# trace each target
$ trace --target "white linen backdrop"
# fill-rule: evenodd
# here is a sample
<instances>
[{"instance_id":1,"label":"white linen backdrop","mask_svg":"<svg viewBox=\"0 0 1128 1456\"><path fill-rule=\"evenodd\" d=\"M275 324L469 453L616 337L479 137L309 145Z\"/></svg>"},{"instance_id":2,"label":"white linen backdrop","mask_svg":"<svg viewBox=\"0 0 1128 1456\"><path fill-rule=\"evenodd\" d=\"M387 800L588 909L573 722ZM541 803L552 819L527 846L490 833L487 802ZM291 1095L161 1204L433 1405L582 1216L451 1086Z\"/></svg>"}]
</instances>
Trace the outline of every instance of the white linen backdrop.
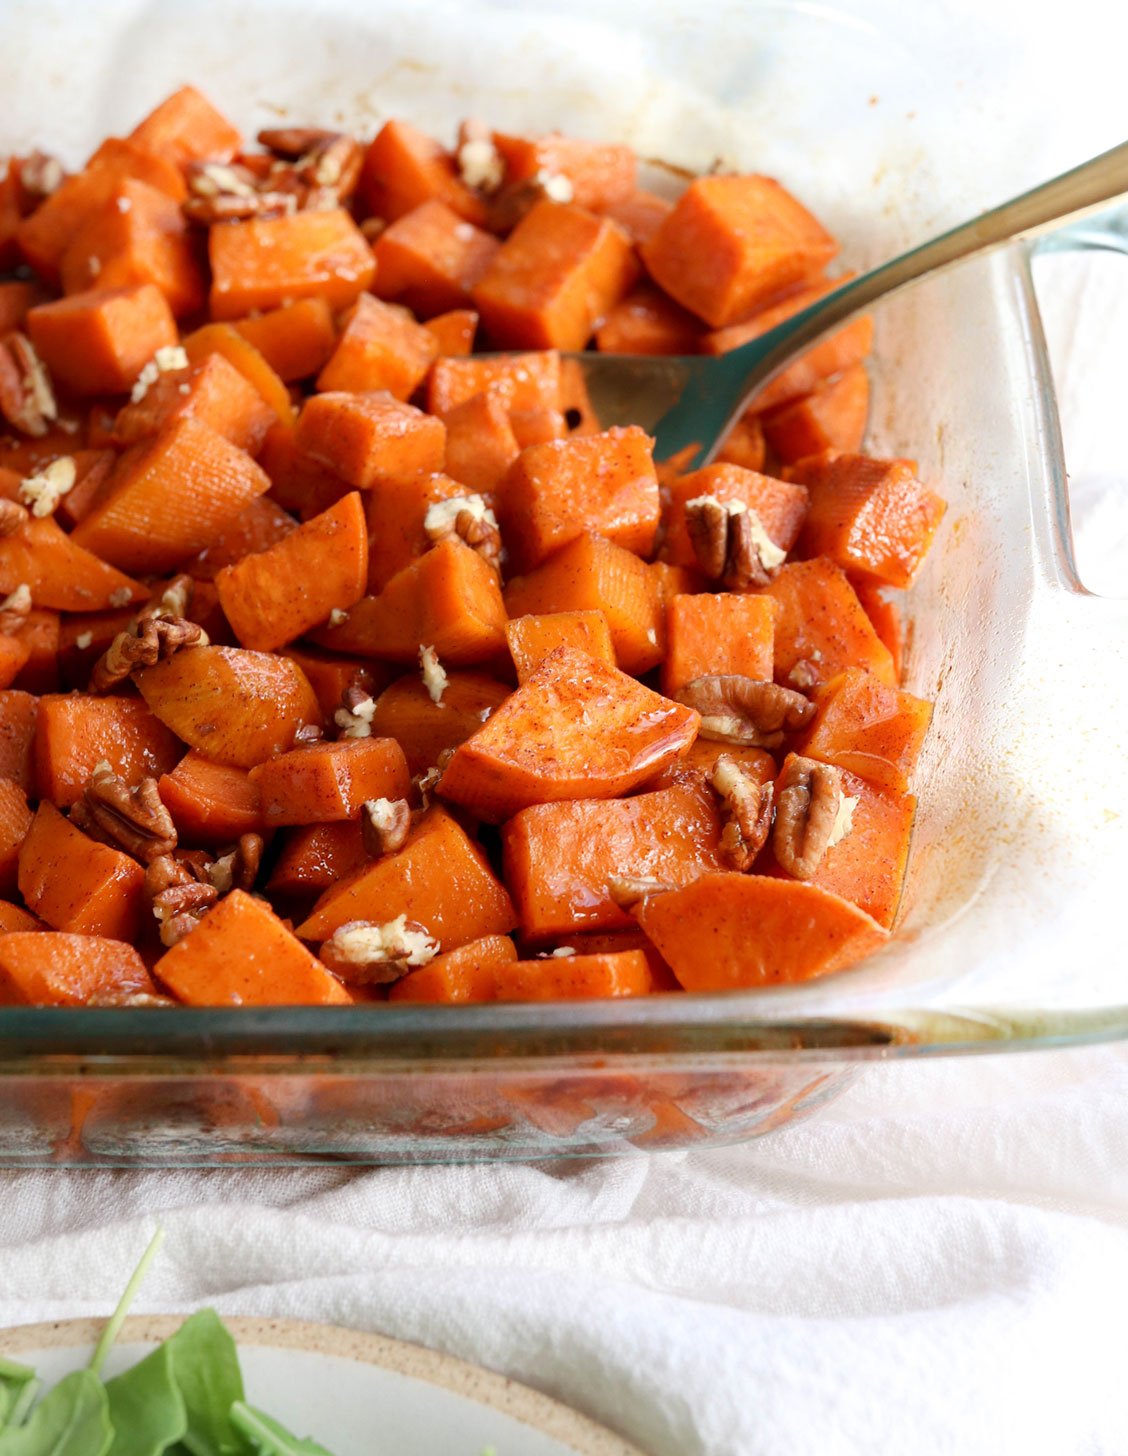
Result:
<instances>
[{"instance_id":1,"label":"white linen backdrop","mask_svg":"<svg viewBox=\"0 0 1128 1456\"><path fill-rule=\"evenodd\" d=\"M878 1066L814 1121L738 1149L584 1163L407 1169L0 1173L0 1325L107 1311L159 1214L167 1230L167 1246L140 1295L138 1310L182 1311L209 1302L224 1312L322 1319L413 1339L499 1369L574 1404L659 1456L889 1456L989 1452L994 1456L1110 1456L1128 1452L1128 1047ZM1062 401L1082 575L1093 589L1121 593L1128 550L1128 469L1124 452L1128 263L1107 257L1046 259L1038 268ZM1116 138L1114 120L1126 113L1116 72L1124 52L1109 11L1084 0L1067 11L1040 5L989 5L995 35L1009 28L1025 66L1011 67L999 110L1001 149L1022 172L998 177L997 197L1037 175L1015 138L1021 94L1048 171ZM974 53L977 6L952 0L951 44Z\"/></svg>"}]
</instances>

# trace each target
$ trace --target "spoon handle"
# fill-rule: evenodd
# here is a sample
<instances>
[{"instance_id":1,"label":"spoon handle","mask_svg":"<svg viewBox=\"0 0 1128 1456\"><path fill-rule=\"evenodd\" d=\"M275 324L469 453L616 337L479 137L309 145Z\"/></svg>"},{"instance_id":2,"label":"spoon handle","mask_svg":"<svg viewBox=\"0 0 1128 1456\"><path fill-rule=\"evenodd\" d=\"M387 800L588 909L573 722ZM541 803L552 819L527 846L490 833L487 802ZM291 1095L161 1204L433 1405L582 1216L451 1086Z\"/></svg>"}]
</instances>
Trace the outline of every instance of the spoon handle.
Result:
<instances>
[{"instance_id":1,"label":"spoon handle","mask_svg":"<svg viewBox=\"0 0 1128 1456\"><path fill-rule=\"evenodd\" d=\"M848 282L770 332L723 356L735 372L748 369L746 396L762 384L798 351L821 336L830 328L883 297L924 276L1019 237L1030 237L1107 205L1113 199L1128 192L1128 145L1127 141L1065 173L1022 194Z\"/></svg>"}]
</instances>

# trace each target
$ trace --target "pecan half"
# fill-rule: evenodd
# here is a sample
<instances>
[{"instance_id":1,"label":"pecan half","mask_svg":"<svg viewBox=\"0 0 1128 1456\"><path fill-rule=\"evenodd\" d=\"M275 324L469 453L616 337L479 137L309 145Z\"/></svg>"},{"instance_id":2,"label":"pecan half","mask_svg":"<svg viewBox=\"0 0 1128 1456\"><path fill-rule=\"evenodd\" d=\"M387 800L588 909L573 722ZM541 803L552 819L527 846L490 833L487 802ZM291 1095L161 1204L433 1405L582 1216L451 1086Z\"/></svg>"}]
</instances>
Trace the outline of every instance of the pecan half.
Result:
<instances>
[{"instance_id":1,"label":"pecan half","mask_svg":"<svg viewBox=\"0 0 1128 1456\"><path fill-rule=\"evenodd\" d=\"M439 953L440 945L422 925L401 915L383 925L365 921L350 922L342 926L321 946L320 959L345 980L360 984L386 983L400 978L410 969L427 964Z\"/></svg>"},{"instance_id":2,"label":"pecan half","mask_svg":"<svg viewBox=\"0 0 1128 1456\"><path fill-rule=\"evenodd\" d=\"M428 508L424 521L424 532L431 545L456 537L478 553L500 575L501 535L496 516L482 495L469 493L465 495L435 502Z\"/></svg>"},{"instance_id":3,"label":"pecan half","mask_svg":"<svg viewBox=\"0 0 1128 1456\"><path fill-rule=\"evenodd\" d=\"M98 763L88 779L82 798L71 807L70 821L92 836L113 844L147 864L160 857L171 853L177 842L177 833L170 814L160 798L156 779L150 777L142 779L136 786L127 785L104 760Z\"/></svg>"},{"instance_id":4,"label":"pecan half","mask_svg":"<svg viewBox=\"0 0 1128 1456\"><path fill-rule=\"evenodd\" d=\"M188 220L206 226L222 223L281 216L298 211L295 195L280 191L268 191L250 195L222 193L215 196L192 196L181 202L181 210Z\"/></svg>"},{"instance_id":5,"label":"pecan half","mask_svg":"<svg viewBox=\"0 0 1128 1456\"><path fill-rule=\"evenodd\" d=\"M678 701L699 711L701 715L700 737L707 740L742 746L777 748L783 743L785 732L801 729L815 713L815 706L801 694L771 682L755 680L738 674L703 675L686 684L677 694Z\"/></svg>"},{"instance_id":6,"label":"pecan half","mask_svg":"<svg viewBox=\"0 0 1128 1456\"><path fill-rule=\"evenodd\" d=\"M194 588L193 579L186 574L178 574L170 579L137 613L137 621L141 622L158 616L169 619L186 618L190 607Z\"/></svg>"},{"instance_id":7,"label":"pecan half","mask_svg":"<svg viewBox=\"0 0 1128 1456\"><path fill-rule=\"evenodd\" d=\"M170 657L183 648L207 645L209 638L199 625L181 618L167 618L163 616L152 616L137 621L116 635L105 652L93 667L90 680L90 692L106 693L123 681L138 667L151 666Z\"/></svg>"},{"instance_id":8,"label":"pecan half","mask_svg":"<svg viewBox=\"0 0 1128 1456\"><path fill-rule=\"evenodd\" d=\"M259 131L256 139L260 145L282 157L289 159L299 159L318 147L336 139L340 134L326 129L307 127L288 126L290 127L265 128Z\"/></svg>"},{"instance_id":9,"label":"pecan half","mask_svg":"<svg viewBox=\"0 0 1128 1456\"><path fill-rule=\"evenodd\" d=\"M403 847L410 829L411 819L410 807L406 799L390 800L382 797L364 802L360 818L362 839L366 853L375 858L397 851Z\"/></svg>"},{"instance_id":10,"label":"pecan half","mask_svg":"<svg viewBox=\"0 0 1128 1456\"><path fill-rule=\"evenodd\" d=\"M741 501L721 501L712 496L704 496L688 501L685 508L686 528L700 568L705 575L732 591L741 591L768 584L770 570L782 563L786 555L767 535L758 516Z\"/></svg>"},{"instance_id":11,"label":"pecan half","mask_svg":"<svg viewBox=\"0 0 1128 1456\"><path fill-rule=\"evenodd\" d=\"M29 511L16 501L5 499L0 499L0 538L12 535L19 531L29 520Z\"/></svg>"},{"instance_id":12,"label":"pecan half","mask_svg":"<svg viewBox=\"0 0 1128 1456\"><path fill-rule=\"evenodd\" d=\"M233 889L250 890L258 875L264 848L264 842L261 836L254 832L242 834L232 849L220 855L206 870L207 878L220 896L227 894Z\"/></svg>"},{"instance_id":13,"label":"pecan half","mask_svg":"<svg viewBox=\"0 0 1128 1456\"><path fill-rule=\"evenodd\" d=\"M772 846L779 864L798 879L807 880L815 874L827 850L847 832L854 802L843 795L841 770L833 766L795 755L786 764L776 784L776 815Z\"/></svg>"},{"instance_id":14,"label":"pecan half","mask_svg":"<svg viewBox=\"0 0 1128 1456\"><path fill-rule=\"evenodd\" d=\"M674 887L668 883L655 879L639 877L613 876L608 880L608 892L614 903L622 909L629 911L650 896L668 892Z\"/></svg>"},{"instance_id":15,"label":"pecan half","mask_svg":"<svg viewBox=\"0 0 1128 1456\"><path fill-rule=\"evenodd\" d=\"M46 434L50 423L57 419L58 413L53 387L46 369L29 338L15 330L0 341L0 412L13 427L30 436L40 437Z\"/></svg>"},{"instance_id":16,"label":"pecan half","mask_svg":"<svg viewBox=\"0 0 1128 1456\"><path fill-rule=\"evenodd\" d=\"M723 825L720 841L721 856L731 868L740 872L750 869L755 859L766 843L771 826L773 789L771 782L762 784L730 755L722 754L716 760L710 778L711 785L721 801Z\"/></svg>"},{"instance_id":17,"label":"pecan half","mask_svg":"<svg viewBox=\"0 0 1128 1456\"><path fill-rule=\"evenodd\" d=\"M171 947L190 932L219 898L217 890L207 879L208 856L198 854L184 854L178 857L169 852L155 857L146 865L145 890L152 903L153 912L159 923L160 940L164 946Z\"/></svg>"},{"instance_id":18,"label":"pecan half","mask_svg":"<svg viewBox=\"0 0 1128 1456\"><path fill-rule=\"evenodd\" d=\"M0 633L10 633L16 631L29 617L33 605L31 592L27 583L21 583L15 589L0 600Z\"/></svg>"}]
</instances>

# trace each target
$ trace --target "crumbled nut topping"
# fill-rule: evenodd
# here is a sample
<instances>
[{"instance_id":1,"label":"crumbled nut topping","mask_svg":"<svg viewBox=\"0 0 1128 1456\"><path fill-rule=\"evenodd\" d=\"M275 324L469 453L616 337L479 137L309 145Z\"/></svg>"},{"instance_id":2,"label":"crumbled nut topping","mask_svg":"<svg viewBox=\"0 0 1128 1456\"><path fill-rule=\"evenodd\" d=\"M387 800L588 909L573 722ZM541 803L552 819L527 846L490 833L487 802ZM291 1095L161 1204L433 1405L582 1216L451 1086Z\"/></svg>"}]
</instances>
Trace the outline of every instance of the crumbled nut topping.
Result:
<instances>
[{"instance_id":1,"label":"crumbled nut topping","mask_svg":"<svg viewBox=\"0 0 1128 1456\"><path fill-rule=\"evenodd\" d=\"M93 632L88 630L77 635L75 639L75 645L81 652L86 650L93 644Z\"/></svg>"},{"instance_id":2,"label":"crumbled nut topping","mask_svg":"<svg viewBox=\"0 0 1128 1456\"><path fill-rule=\"evenodd\" d=\"M108 605L114 608L119 608L128 605L132 599L133 594L130 588L123 586L114 590L108 597Z\"/></svg>"},{"instance_id":3,"label":"crumbled nut topping","mask_svg":"<svg viewBox=\"0 0 1128 1456\"><path fill-rule=\"evenodd\" d=\"M574 947L564 946L553 949L550 958L569 958L576 955L576 951Z\"/></svg>"},{"instance_id":4,"label":"crumbled nut topping","mask_svg":"<svg viewBox=\"0 0 1128 1456\"><path fill-rule=\"evenodd\" d=\"M534 174L533 181L541 187L545 197L555 202L564 204L571 203L574 199L574 187L572 181L564 174L552 174L541 169Z\"/></svg>"},{"instance_id":5,"label":"crumbled nut topping","mask_svg":"<svg viewBox=\"0 0 1128 1456\"><path fill-rule=\"evenodd\" d=\"M145 397L150 387L165 373L182 371L189 367L189 360L186 352L182 346L163 346L156 351L153 358L143 366L131 390L131 402L138 403Z\"/></svg>"},{"instance_id":6,"label":"crumbled nut topping","mask_svg":"<svg viewBox=\"0 0 1128 1456\"><path fill-rule=\"evenodd\" d=\"M220 855L206 870L208 880L221 897L235 888L248 891L252 888L260 868L264 845L262 837L256 833L242 834L233 849Z\"/></svg>"},{"instance_id":7,"label":"crumbled nut topping","mask_svg":"<svg viewBox=\"0 0 1128 1456\"><path fill-rule=\"evenodd\" d=\"M704 574L729 590L740 591L766 584L770 578L769 573L785 561L786 554L768 535L758 515L741 500L721 501L707 494L688 501L685 508L687 530L700 568Z\"/></svg>"},{"instance_id":8,"label":"crumbled nut topping","mask_svg":"<svg viewBox=\"0 0 1128 1456\"><path fill-rule=\"evenodd\" d=\"M186 617L192 602L194 583L191 577L185 574L178 574L161 587L140 610L137 615L138 621L144 621L150 618L163 618L172 620Z\"/></svg>"},{"instance_id":9,"label":"crumbled nut topping","mask_svg":"<svg viewBox=\"0 0 1128 1456\"><path fill-rule=\"evenodd\" d=\"M179 858L169 852L153 858L146 868L145 891L151 901L154 917L158 920L161 943L168 948L180 941L218 901L219 894L214 886L207 881L204 869L194 857L183 856Z\"/></svg>"},{"instance_id":10,"label":"crumbled nut topping","mask_svg":"<svg viewBox=\"0 0 1128 1456\"><path fill-rule=\"evenodd\" d=\"M654 879L641 877L613 876L608 880L608 890L611 898L619 908L629 911L650 896L665 893L673 888L669 883Z\"/></svg>"},{"instance_id":11,"label":"crumbled nut topping","mask_svg":"<svg viewBox=\"0 0 1128 1456\"><path fill-rule=\"evenodd\" d=\"M13 535L24 527L29 519L29 512L17 502L6 499L0 499L0 539Z\"/></svg>"},{"instance_id":12,"label":"crumbled nut topping","mask_svg":"<svg viewBox=\"0 0 1128 1456\"><path fill-rule=\"evenodd\" d=\"M0 633L10 633L16 630L26 621L32 609L33 601L29 585L21 582L13 591L0 600Z\"/></svg>"},{"instance_id":13,"label":"crumbled nut topping","mask_svg":"<svg viewBox=\"0 0 1128 1456\"><path fill-rule=\"evenodd\" d=\"M496 571L500 571L501 537L496 515L481 494L468 494L432 503L428 508L424 520L424 532L432 545L455 536L480 554Z\"/></svg>"},{"instance_id":14,"label":"crumbled nut topping","mask_svg":"<svg viewBox=\"0 0 1128 1456\"><path fill-rule=\"evenodd\" d=\"M806 658L798 660L787 675L788 680L797 690L808 691L819 684L820 677L817 667L812 660Z\"/></svg>"},{"instance_id":15,"label":"crumbled nut topping","mask_svg":"<svg viewBox=\"0 0 1128 1456\"><path fill-rule=\"evenodd\" d=\"M448 684L448 676L439 659L435 648L430 645L422 645L419 649L420 666L423 683L433 703L438 705Z\"/></svg>"},{"instance_id":16,"label":"crumbled nut topping","mask_svg":"<svg viewBox=\"0 0 1128 1456\"><path fill-rule=\"evenodd\" d=\"M338 627L344 624L348 619L349 614L347 610L339 608L333 608L330 612L328 619L328 625L331 627Z\"/></svg>"},{"instance_id":17,"label":"crumbled nut topping","mask_svg":"<svg viewBox=\"0 0 1128 1456\"><path fill-rule=\"evenodd\" d=\"M208 636L198 624L181 618L169 618L162 615L138 618L115 636L106 651L93 667L89 686L92 693L105 693L127 679L135 669L167 659L182 649L208 645Z\"/></svg>"},{"instance_id":18,"label":"crumbled nut topping","mask_svg":"<svg viewBox=\"0 0 1128 1456\"><path fill-rule=\"evenodd\" d=\"M762 784L730 755L722 753L716 760L710 778L710 784L720 799L723 823L720 844L721 855L729 867L742 873L749 869L766 842L770 831L772 814L772 783Z\"/></svg>"},{"instance_id":19,"label":"crumbled nut topping","mask_svg":"<svg viewBox=\"0 0 1128 1456\"><path fill-rule=\"evenodd\" d=\"M398 851L406 841L411 822L410 807L406 799L390 800L384 797L364 801L360 818L362 839L366 853L375 858Z\"/></svg>"},{"instance_id":20,"label":"crumbled nut topping","mask_svg":"<svg viewBox=\"0 0 1128 1456\"><path fill-rule=\"evenodd\" d=\"M412 790L421 810L428 808L444 772L455 752L455 748L445 748L439 755L436 764L425 771L414 776L412 780Z\"/></svg>"},{"instance_id":21,"label":"crumbled nut topping","mask_svg":"<svg viewBox=\"0 0 1128 1456\"><path fill-rule=\"evenodd\" d=\"M298 727L295 731L293 742L294 747L307 746L320 742L324 736L322 728L318 723L306 723Z\"/></svg>"},{"instance_id":22,"label":"crumbled nut topping","mask_svg":"<svg viewBox=\"0 0 1128 1456\"><path fill-rule=\"evenodd\" d=\"M115 774L109 763L102 759L94 768L85 786L83 797L71 807L70 821L92 837L111 844L147 864L158 857L170 854L177 844L177 832L171 817L160 797L156 780L148 776L132 787Z\"/></svg>"},{"instance_id":23,"label":"crumbled nut topping","mask_svg":"<svg viewBox=\"0 0 1128 1456\"><path fill-rule=\"evenodd\" d=\"M46 434L50 423L57 419L58 413L54 392L47 370L29 338L19 331L14 331L0 341L0 412L13 427L30 436L39 437Z\"/></svg>"},{"instance_id":24,"label":"crumbled nut topping","mask_svg":"<svg viewBox=\"0 0 1128 1456\"><path fill-rule=\"evenodd\" d=\"M34 199L43 200L58 190L65 178L65 173L62 163L54 156L39 150L35 150L20 160L18 165L20 185Z\"/></svg>"},{"instance_id":25,"label":"crumbled nut topping","mask_svg":"<svg viewBox=\"0 0 1128 1456\"><path fill-rule=\"evenodd\" d=\"M365 738L371 736L372 730L371 725L376 705L370 693L363 687L357 684L350 684L345 692L343 706L334 713L334 722L342 731L340 736L346 738Z\"/></svg>"},{"instance_id":26,"label":"crumbled nut topping","mask_svg":"<svg viewBox=\"0 0 1128 1456\"><path fill-rule=\"evenodd\" d=\"M62 498L73 488L77 477L76 463L73 457L64 456L50 462L22 480L19 487L20 498L30 509L32 516L42 518L53 514Z\"/></svg>"},{"instance_id":27,"label":"crumbled nut topping","mask_svg":"<svg viewBox=\"0 0 1128 1456\"><path fill-rule=\"evenodd\" d=\"M705 740L743 746L777 748L782 745L785 733L803 727L815 714L815 706L800 694L771 682L761 681L735 674L718 674L699 677L684 686L677 694L677 700L701 712L700 736Z\"/></svg>"},{"instance_id":28,"label":"crumbled nut topping","mask_svg":"<svg viewBox=\"0 0 1128 1456\"><path fill-rule=\"evenodd\" d=\"M492 134L485 124L469 118L460 128L456 158L460 178L467 187L487 195L495 194L504 182L505 168L503 159L492 139Z\"/></svg>"},{"instance_id":29,"label":"crumbled nut topping","mask_svg":"<svg viewBox=\"0 0 1128 1456\"><path fill-rule=\"evenodd\" d=\"M797 756L788 761L776 784L776 818L772 844L775 855L781 866L798 879L809 880L817 871L827 850L848 832L856 799L849 801L849 807L844 807L841 770L833 766Z\"/></svg>"},{"instance_id":30,"label":"crumbled nut topping","mask_svg":"<svg viewBox=\"0 0 1128 1456\"><path fill-rule=\"evenodd\" d=\"M326 965L347 980L358 983L386 983L400 978L411 968L426 965L439 953L440 945L423 926L402 914L393 920L381 925L365 921L350 922L338 928L321 947L320 957Z\"/></svg>"}]
</instances>

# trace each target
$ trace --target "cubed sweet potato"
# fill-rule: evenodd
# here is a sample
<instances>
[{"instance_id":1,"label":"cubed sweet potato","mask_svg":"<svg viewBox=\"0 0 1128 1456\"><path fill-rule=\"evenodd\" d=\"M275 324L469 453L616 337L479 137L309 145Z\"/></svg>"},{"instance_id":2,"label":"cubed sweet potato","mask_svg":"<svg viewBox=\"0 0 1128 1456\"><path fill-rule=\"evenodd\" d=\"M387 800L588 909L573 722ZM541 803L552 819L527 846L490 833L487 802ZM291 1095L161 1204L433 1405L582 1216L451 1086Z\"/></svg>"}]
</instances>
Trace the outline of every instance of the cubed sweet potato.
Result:
<instances>
[{"instance_id":1,"label":"cubed sweet potato","mask_svg":"<svg viewBox=\"0 0 1128 1456\"><path fill-rule=\"evenodd\" d=\"M357 818L366 800L384 798L392 800L406 798L411 783L403 751L394 739L371 736L303 746L276 756L250 770L250 781L259 794L264 822L269 825L328 823Z\"/></svg>"},{"instance_id":2,"label":"cubed sweet potato","mask_svg":"<svg viewBox=\"0 0 1128 1456\"><path fill-rule=\"evenodd\" d=\"M372 283L376 267L370 247L347 211L338 209L327 211L308 210L277 217L214 225L209 232L209 251L212 273L210 307L213 319L237 319L254 310L269 310L303 298L320 297L334 310L348 307Z\"/></svg>"},{"instance_id":3,"label":"cubed sweet potato","mask_svg":"<svg viewBox=\"0 0 1128 1456\"><path fill-rule=\"evenodd\" d=\"M130 786L149 776L158 776L171 770L184 751L176 738L137 698L120 696L96 697L84 694L44 694L39 701L35 728L34 761L39 796L64 809L80 798L91 774L99 762L106 759L116 773Z\"/></svg>"},{"instance_id":4,"label":"cubed sweet potato","mask_svg":"<svg viewBox=\"0 0 1128 1456\"><path fill-rule=\"evenodd\" d=\"M19 853L19 888L27 906L54 930L131 941L139 935L148 907L144 889L145 871L139 861L111 846L96 842L69 823L50 802L41 802Z\"/></svg>"},{"instance_id":5,"label":"cubed sweet potato","mask_svg":"<svg viewBox=\"0 0 1128 1456\"><path fill-rule=\"evenodd\" d=\"M355 489L368 489L381 480L401 480L420 473L438 471L442 467L446 433L442 421L392 397L386 390L373 393L328 392L309 397L301 410L295 439L298 449L315 462L326 467Z\"/></svg>"},{"instance_id":6,"label":"cubed sweet potato","mask_svg":"<svg viewBox=\"0 0 1128 1456\"><path fill-rule=\"evenodd\" d=\"M432 198L397 219L381 233L374 246L377 268L374 290L379 297L400 302L422 318L469 306L470 292L488 266L499 245L496 238L466 221L439 199Z\"/></svg>"},{"instance_id":7,"label":"cubed sweet potato","mask_svg":"<svg viewBox=\"0 0 1128 1456\"><path fill-rule=\"evenodd\" d=\"M415 320L411 313L403 307L363 294L350 312L334 351L318 375L317 388L323 392L340 391L358 393L386 391L396 399L405 400L414 393L438 354L438 344L433 334Z\"/></svg>"},{"instance_id":8,"label":"cubed sweet potato","mask_svg":"<svg viewBox=\"0 0 1128 1456\"><path fill-rule=\"evenodd\" d=\"M178 339L176 323L164 294L152 282L134 286L92 290L35 306L27 315L26 325L30 338L54 380L77 395L117 394L129 390L159 349L176 346Z\"/></svg>"}]
</instances>

